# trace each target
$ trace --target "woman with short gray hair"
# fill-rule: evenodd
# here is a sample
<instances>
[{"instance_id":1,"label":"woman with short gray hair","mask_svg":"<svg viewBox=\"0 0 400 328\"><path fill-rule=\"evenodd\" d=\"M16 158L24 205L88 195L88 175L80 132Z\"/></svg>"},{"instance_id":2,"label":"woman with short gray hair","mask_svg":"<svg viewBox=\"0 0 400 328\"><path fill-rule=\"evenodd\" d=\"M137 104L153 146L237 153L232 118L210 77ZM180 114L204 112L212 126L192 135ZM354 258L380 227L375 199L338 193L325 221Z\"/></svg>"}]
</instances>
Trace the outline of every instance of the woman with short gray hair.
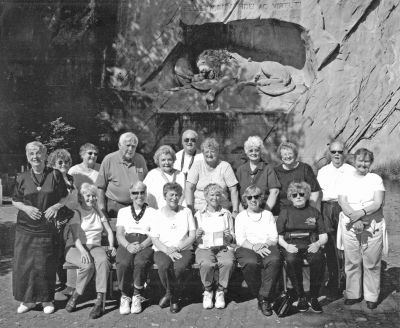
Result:
<instances>
[{"instance_id":1,"label":"woman with short gray hair","mask_svg":"<svg viewBox=\"0 0 400 328\"><path fill-rule=\"evenodd\" d=\"M46 148L42 143L35 141L26 145L26 157L32 168L18 175L13 196L13 205L18 209L15 239L13 274L13 294L16 300L21 302L17 310L18 313L24 313L36 307L36 303L42 303L44 313L49 314L54 312L54 298L58 250L55 246L58 235L57 226L55 221L58 212L63 205L68 192L62 175L59 171L52 168L46 167L47 152Z\"/></svg>"},{"instance_id":2,"label":"woman with short gray hair","mask_svg":"<svg viewBox=\"0 0 400 328\"><path fill-rule=\"evenodd\" d=\"M265 149L262 139L258 136L251 136L244 142L244 150L247 157L248 161L237 169L236 175L239 182L240 196L243 197L243 194L247 187L251 185L256 185L262 190L263 194L266 199L266 203L262 200L261 206L270 211L275 206L281 185L275 172L273 166L265 162L262 158L262 153Z\"/></svg>"},{"instance_id":3,"label":"woman with short gray hair","mask_svg":"<svg viewBox=\"0 0 400 328\"><path fill-rule=\"evenodd\" d=\"M175 155L175 151L168 145L161 145L154 154L154 162L158 167L149 171L143 182L147 187L147 200L150 207L157 209L162 208L165 204L165 199L163 193L163 186L169 182L177 182L183 189L185 186L185 175L173 167L174 162L176 158ZM180 200L181 206L184 200L184 199L183 196Z\"/></svg>"},{"instance_id":4,"label":"woman with short gray hair","mask_svg":"<svg viewBox=\"0 0 400 328\"><path fill-rule=\"evenodd\" d=\"M216 183L222 187L225 192L229 190L231 201L231 205L227 199L223 199L222 206L225 208L229 208L232 204L232 213L234 217L237 215L239 208L239 199L237 186L238 182L231 166L228 162L220 160L219 156L220 150L218 142L213 138L206 138L203 142L201 146L203 153L204 159L194 163L188 174L186 184L186 199L187 205L191 208L193 212L202 209L206 206L206 201L204 195L204 188L211 183Z\"/></svg>"}]
</instances>

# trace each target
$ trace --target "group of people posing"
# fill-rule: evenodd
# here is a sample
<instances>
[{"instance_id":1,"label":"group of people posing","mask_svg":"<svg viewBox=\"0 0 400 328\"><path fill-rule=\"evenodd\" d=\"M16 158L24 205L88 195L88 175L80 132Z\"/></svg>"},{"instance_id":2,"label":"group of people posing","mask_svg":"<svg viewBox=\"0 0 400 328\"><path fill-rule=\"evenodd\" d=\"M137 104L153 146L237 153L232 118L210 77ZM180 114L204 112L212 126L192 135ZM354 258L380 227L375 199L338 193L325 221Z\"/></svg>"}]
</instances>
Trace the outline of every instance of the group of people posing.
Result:
<instances>
[{"instance_id":1,"label":"group of people posing","mask_svg":"<svg viewBox=\"0 0 400 328\"><path fill-rule=\"evenodd\" d=\"M206 138L198 150L199 138L194 130L186 130L182 136L183 149L176 153L171 146L163 145L154 154L155 168L148 172L146 161L136 150L138 139L135 134L128 132L120 136L118 150L106 156L100 166L96 163L98 148L92 144L85 144L80 148L81 163L71 167L71 155L64 149L57 149L47 157L46 147L37 141L26 144L26 157L32 168L18 176L12 203L18 208L14 261L13 290L15 299L20 302L17 313L25 313L41 302L45 314L54 312L54 296L56 280L62 280L64 260L76 266L79 270L68 270L65 280L71 295L65 308L68 312L74 311L89 281L95 275L97 298L89 317L97 318L103 315L111 257L115 256L118 283L121 293L120 314L138 313L142 312L143 292L150 266L155 262L165 294L159 301L160 308L169 307L172 313L179 313L184 292L185 270L196 261L204 289L202 306L206 309L226 307L225 298L231 276L237 261L250 291L258 300L258 306L264 315L270 316L283 263L297 298L297 311L323 312L318 297L323 278L326 258L329 275L328 288L338 290L338 249L344 250L344 263L346 278L345 304L350 305L365 300L369 309L376 309L380 288L380 270L382 253L387 251L386 227L383 215L384 187L380 176L369 172L374 159L372 151L362 148L354 153L353 165L346 164L344 144L336 140L329 144L330 163L320 169L317 176L308 164L299 161L297 147L291 142L282 142L277 151L282 163L275 167L263 161L264 143L259 136L249 137L243 145L248 161L234 171L229 163L220 159L220 146L214 138ZM303 285L303 261L308 263L310 270L310 297L306 297ZM108 247L102 247L102 233L107 233Z\"/></svg>"}]
</instances>

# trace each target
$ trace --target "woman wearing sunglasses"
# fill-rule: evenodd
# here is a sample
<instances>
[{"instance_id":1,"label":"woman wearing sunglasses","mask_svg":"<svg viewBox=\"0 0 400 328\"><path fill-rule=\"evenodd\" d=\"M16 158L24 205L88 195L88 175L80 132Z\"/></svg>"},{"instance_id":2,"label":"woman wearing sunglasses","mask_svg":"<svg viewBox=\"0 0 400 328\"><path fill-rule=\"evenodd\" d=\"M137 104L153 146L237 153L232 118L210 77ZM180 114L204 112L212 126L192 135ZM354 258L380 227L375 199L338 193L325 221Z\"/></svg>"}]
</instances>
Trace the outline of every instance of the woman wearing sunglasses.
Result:
<instances>
[{"instance_id":1,"label":"woman wearing sunglasses","mask_svg":"<svg viewBox=\"0 0 400 328\"><path fill-rule=\"evenodd\" d=\"M67 173L74 177L74 182L78 189L80 188L81 184L85 182L93 184L95 183L97 178L100 165L96 162L98 154L98 148L93 144L89 143L85 143L82 147L81 145L79 154L82 159L82 163L72 166Z\"/></svg>"},{"instance_id":2,"label":"woman wearing sunglasses","mask_svg":"<svg viewBox=\"0 0 400 328\"><path fill-rule=\"evenodd\" d=\"M277 222L277 229L279 236L279 244L283 249L283 253L286 263L287 272L290 279L296 292L298 299L297 309L301 312L307 311L310 305L313 312L322 313L322 308L318 301L318 296L324 267L323 256L321 246L325 244L328 239L323 220L320 212L309 204L311 189L309 184L305 182L291 182L287 190L287 197L291 205L282 209ZM302 270L304 259L310 264L310 291L311 295L310 304L307 301L303 286L303 279Z\"/></svg>"},{"instance_id":3,"label":"woman wearing sunglasses","mask_svg":"<svg viewBox=\"0 0 400 328\"><path fill-rule=\"evenodd\" d=\"M236 257L242 269L244 278L248 285L251 292L258 300L258 304L259 308L266 317L272 315L272 302L274 299L274 288L277 280L281 265L280 254L277 246L278 236L276 228L275 220L271 212L261 208L262 200L263 195L259 187L253 185L246 188L243 195L247 209L238 214L235 221L235 230L237 245L239 246L236 250Z\"/></svg>"},{"instance_id":4,"label":"woman wearing sunglasses","mask_svg":"<svg viewBox=\"0 0 400 328\"><path fill-rule=\"evenodd\" d=\"M152 245L151 238L147 236L149 235L151 219L155 216L156 211L146 203L146 185L139 181L130 187L131 198L133 202L130 206L120 209L118 213L116 227L119 246L117 252L116 259L117 275L119 287L121 292L120 309L120 314L139 313L143 310L141 304L143 300L142 292L147 276L148 269L153 262L153 254L154 252L150 246Z\"/></svg>"}]
</instances>

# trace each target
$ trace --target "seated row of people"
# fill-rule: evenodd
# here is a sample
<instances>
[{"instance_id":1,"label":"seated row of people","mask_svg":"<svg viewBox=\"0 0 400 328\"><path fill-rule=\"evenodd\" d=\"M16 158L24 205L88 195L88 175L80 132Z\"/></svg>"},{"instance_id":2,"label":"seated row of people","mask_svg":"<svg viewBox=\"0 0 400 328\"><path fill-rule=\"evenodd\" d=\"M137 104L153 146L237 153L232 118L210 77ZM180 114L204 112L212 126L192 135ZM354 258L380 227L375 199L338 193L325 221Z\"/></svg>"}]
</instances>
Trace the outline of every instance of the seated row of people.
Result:
<instances>
[{"instance_id":1,"label":"seated row of people","mask_svg":"<svg viewBox=\"0 0 400 328\"><path fill-rule=\"evenodd\" d=\"M278 239L283 251L289 275L299 299L297 307L299 311L306 311L309 307L303 288L302 269L303 258L310 262L311 280L311 293L310 306L316 312L323 312L317 298L322 279L323 265L321 247L327 240L322 219L318 211L308 205L311 187L306 183L292 183L289 187L291 206L278 218L277 223L271 212L262 208L262 191L256 185L248 186L243 195L247 209L239 213L234 223L230 212L222 207L224 196L223 188L216 183L208 184L204 190L206 205L193 216L189 209L180 205L183 190L179 184L172 182L166 183L163 188L165 205L157 211L146 204L146 185L139 181L130 188L132 205L119 210L116 226L119 246L117 251L111 246L111 254L116 254L116 263L118 283L121 293L120 314L137 313L142 312L143 291L149 269L152 263L157 264L160 281L166 292L159 302L160 308L169 307L172 313L180 312L184 289L184 272L195 262L199 264L200 276L204 289L202 306L206 309L214 307L214 294L216 308L225 308L225 295L237 259L251 293L257 298L260 309L265 316L272 316L272 304L276 294L276 286L281 270L281 256L278 247ZM80 207L69 224L71 233L67 247L66 259L79 267L76 289L66 305L67 312L75 310L77 302L91 276L96 272L96 290L99 296L89 317L96 318L103 314L104 295L110 263L100 242L102 227L107 231L109 244L114 245L110 226L95 207L96 187L85 182L80 189Z\"/></svg>"}]
</instances>

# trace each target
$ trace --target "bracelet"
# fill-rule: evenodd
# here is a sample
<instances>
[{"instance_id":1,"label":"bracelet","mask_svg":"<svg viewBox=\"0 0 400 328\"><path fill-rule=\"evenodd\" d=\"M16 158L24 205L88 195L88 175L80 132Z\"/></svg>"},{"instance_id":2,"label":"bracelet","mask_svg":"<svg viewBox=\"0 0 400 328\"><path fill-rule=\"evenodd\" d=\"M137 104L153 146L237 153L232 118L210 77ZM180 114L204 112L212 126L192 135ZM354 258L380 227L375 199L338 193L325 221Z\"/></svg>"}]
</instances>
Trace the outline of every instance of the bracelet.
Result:
<instances>
[{"instance_id":1,"label":"bracelet","mask_svg":"<svg viewBox=\"0 0 400 328\"><path fill-rule=\"evenodd\" d=\"M362 210L364 213L364 215L367 215L367 213L365 209L362 209Z\"/></svg>"}]
</instances>

